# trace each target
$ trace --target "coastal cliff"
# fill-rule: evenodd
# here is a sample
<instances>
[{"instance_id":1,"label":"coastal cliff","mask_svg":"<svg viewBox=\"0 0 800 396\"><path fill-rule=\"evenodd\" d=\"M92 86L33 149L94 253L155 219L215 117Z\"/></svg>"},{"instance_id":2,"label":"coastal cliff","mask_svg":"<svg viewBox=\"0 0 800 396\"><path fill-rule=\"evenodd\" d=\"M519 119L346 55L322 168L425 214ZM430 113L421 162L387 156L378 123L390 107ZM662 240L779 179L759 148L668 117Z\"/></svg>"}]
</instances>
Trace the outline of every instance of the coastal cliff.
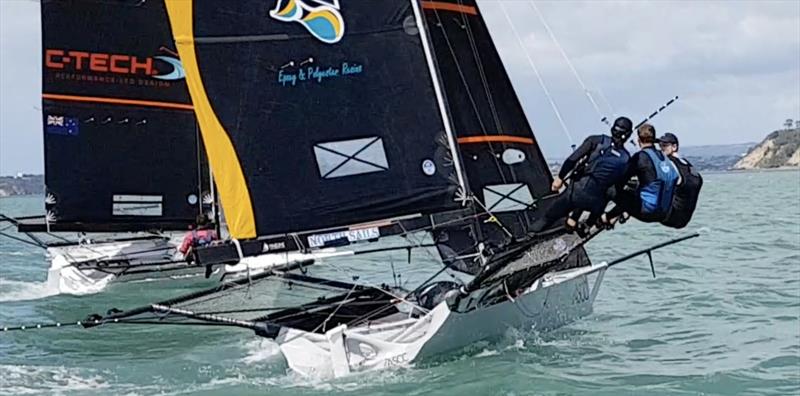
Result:
<instances>
[{"instance_id":1,"label":"coastal cliff","mask_svg":"<svg viewBox=\"0 0 800 396\"><path fill-rule=\"evenodd\" d=\"M742 158L734 165L734 169L760 169L786 167L800 167L800 128L794 128L772 132L759 144L753 148Z\"/></svg>"}]
</instances>

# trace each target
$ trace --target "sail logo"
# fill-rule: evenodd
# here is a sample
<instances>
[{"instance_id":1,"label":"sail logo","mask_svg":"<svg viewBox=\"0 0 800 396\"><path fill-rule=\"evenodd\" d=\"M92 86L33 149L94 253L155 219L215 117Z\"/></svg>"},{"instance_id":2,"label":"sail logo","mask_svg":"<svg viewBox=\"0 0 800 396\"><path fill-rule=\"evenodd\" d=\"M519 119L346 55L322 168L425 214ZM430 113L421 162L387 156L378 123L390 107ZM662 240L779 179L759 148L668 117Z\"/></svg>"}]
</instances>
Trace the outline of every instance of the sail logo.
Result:
<instances>
[{"instance_id":1,"label":"sail logo","mask_svg":"<svg viewBox=\"0 0 800 396\"><path fill-rule=\"evenodd\" d=\"M139 57L132 55L57 49L46 49L44 57L45 65L47 69L63 71L105 73L134 76L146 76L162 80L177 80L185 78L185 72L181 63L176 57L159 55L150 57Z\"/></svg>"},{"instance_id":2,"label":"sail logo","mask_svg":"<svg viewBox=\"0 0 800 396\"><path fill-rule=\"evenodd\" d=\"M338 42L342 39L345 29L344 21L340 12L339 0L278 0L275 9L271 10L269 14L272 18L284 22L297 22L307 29L314 37L323 42L329 44L333 44ZM315 3L316 5L310 5L306 2Z\"/></svg>"}]
</instances>

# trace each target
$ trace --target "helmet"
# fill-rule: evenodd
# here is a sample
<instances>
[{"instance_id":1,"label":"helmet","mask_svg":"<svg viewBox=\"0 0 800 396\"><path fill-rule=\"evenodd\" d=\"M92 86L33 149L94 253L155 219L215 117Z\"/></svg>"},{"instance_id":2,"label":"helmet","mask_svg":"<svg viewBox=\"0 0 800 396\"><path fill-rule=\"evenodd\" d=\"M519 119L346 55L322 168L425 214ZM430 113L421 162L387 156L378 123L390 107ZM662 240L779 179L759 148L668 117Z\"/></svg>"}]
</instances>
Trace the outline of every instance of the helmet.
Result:
<instances>
[{"instance_id":1,"label":"helmet","mask_svg":"<svg viewBox=\"0 0 800 396\"><path fill-rule=\"evenodd\" d=\"M625 138L631 134L633 125L630 119L626 117L618 117L614 122L611 131L613 137L618 138Z\"/></svg>"}]
</instances>

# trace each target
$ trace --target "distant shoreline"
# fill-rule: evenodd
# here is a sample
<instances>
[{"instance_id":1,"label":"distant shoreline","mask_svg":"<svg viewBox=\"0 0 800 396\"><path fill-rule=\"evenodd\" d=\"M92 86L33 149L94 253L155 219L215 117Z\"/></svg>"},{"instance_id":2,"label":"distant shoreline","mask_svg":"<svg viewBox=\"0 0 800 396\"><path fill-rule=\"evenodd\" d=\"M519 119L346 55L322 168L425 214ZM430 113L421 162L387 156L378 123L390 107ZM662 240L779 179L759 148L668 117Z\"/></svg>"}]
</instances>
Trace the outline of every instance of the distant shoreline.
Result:
<instances>
[{"instance_id":1,"label":"distant shoreline","mask_svg":"<svg viewBox=\"0 0 800 396\"><path fill-rule=\"evenodd\" d=\"M21 187L8 187L8 180L19 180L24 179L15 177L4 176L0 177L0 199L7 198L30 196L39 196L44 195L43 175L25 175L24 177L29 184L31 180L39 179L42 180L41 188L37 191L33 191L29 189L25 189L20 192ZM784 167L753 169L716 169L700 170L704 174L726 174L749 173L785 172L796 172L800 171L800 167Z\"/></svg>"}]
</instances>

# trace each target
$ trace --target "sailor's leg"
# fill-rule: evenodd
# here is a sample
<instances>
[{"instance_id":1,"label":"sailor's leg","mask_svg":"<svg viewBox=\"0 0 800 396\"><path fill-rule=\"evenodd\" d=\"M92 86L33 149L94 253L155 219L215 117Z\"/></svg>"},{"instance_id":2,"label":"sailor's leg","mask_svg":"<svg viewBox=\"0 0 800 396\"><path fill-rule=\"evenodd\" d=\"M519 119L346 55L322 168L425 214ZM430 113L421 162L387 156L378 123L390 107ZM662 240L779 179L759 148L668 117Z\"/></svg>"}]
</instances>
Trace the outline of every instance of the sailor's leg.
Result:
<instances>
[{"instance_id":1,"label":"sailor's leg","mask_svg":"<svg viewBox=\"0 0 800 396\"><path fill-rule=\"evenodd\" d=\"M536 233L540 232L544 230L555 221L567 215L574 207L571 197L572 193L572 187L568 186L558 197L556 197L549 207L543 208L543 213L541 213L539 218L531 225L530 231Z\"/></svg>"},{"instance_id":2,"label":"sailor's leg","mask_svg":"<svg viewBox=\"0 0 800 396\"><path fill-rule=\"evenodd\" d=\"M615 218L619 217L623 213L627 213L633 216L638 216L641 212L641 203L639 197L634 191L626 190L616 191L614 199L615 206L606 214L606 219L610 221Z\"/></svg>"},{"instance_id":3,"label":"sailor's leg","mask_svg":"<svg viewBox=\"0 0 800 396\"><path fill-rule=\"evenodd\" d=\"M574 229L579 221L584 211L582 208L576 208L571 212L566 221L566 225L568 228L572 228Z\"/></svg>"},{"instance_id":4,"label":"sailor's leg","mask_svg":"<svg viewBox=\"0 0 800 396\"><path fill-rule=\"evenodd\" d=\"M590 214L585 224L589 227L592 227L598 224L598 221L603 213L608 202L604 199L598 199L591 209Z\"/></svg>"}]
</instances>

